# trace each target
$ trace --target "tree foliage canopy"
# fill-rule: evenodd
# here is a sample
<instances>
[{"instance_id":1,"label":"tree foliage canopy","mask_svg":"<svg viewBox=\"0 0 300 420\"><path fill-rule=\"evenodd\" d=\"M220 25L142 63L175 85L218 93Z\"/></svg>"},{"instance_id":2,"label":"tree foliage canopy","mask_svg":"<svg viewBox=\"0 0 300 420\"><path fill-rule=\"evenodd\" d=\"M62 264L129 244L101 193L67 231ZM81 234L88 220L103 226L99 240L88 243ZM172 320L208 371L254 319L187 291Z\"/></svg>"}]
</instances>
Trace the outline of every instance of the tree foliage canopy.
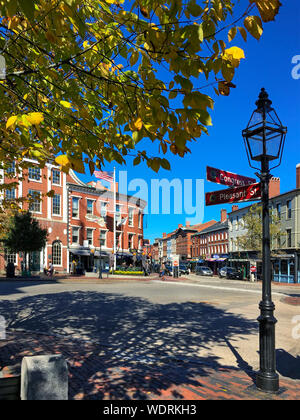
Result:
<instances>
[{"instance_id":1,"label":"tree foliage canopy","mask_svg":"<svg viewBox=\"0 0 300 420\"><path fill-rule=\"evenodd\" d=\"M262 236L262 204L254 204L243 218L244 228L247 232L236 240L237 247L247 251L257 251L261 252L263 243ZM270 214L270 242L272 250L278 248L278 240L280 240L281 236L284 232L282 227L280 218L274 209Z\"/></svg>"},{"instance_id":2,"label":"tree foliage canopy","mask_svg":"<svg viewBox=\"0 0 300 420\"><path fill-rule=\"evenodd\" d=\"M30 212L16 212L10 219L9 224L9 228L6 232L1 239L5 248L12 252L24 252L25 254L30 252L39 251L45 247L46 243L47 233L47 229L41 228L37 220L33 218Z\"/></svg>"},{"instance_id":3,"label":"tree foliage canopy","mask_svg":"<svg viewBox=\"0 0 300 420\"><path fill-rule=\"evenodd\" d=\"M182 157L189 151L189 142L200 137L212 123L210 112L214 105L213 99L202 91L204 87L211 84L216 94L229 95L236 69L245 57L243 50L233 42L237 39L246 41L249 34L258 40L262 36L264 23L275 19L281 5L279 0L247 0L242 2L245 8L240 12L241 3L236 0L140 0L133 1L109 0L0 0L0 53L6 60L6 78L0 81L1 138L0 161L18 160L20 167L24 157L36 158L42 166L46 161L56 158L63 170L73 169L84 173L84 163L88 164L91 172L109 162L123 163L127 154L135 155L134 165L144 161L155 171L171 168L164 155L169 151ZM148 155L138 144L143 138L157 145L157 155Z\"/></svg>"}]
</instances>

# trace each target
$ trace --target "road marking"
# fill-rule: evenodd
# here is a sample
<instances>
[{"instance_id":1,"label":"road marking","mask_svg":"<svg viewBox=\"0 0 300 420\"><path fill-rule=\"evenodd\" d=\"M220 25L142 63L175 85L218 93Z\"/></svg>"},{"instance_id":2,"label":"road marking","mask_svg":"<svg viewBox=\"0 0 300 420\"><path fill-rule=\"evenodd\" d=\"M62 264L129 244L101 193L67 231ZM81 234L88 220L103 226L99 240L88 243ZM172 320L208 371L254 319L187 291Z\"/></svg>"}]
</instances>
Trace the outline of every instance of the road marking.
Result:
<instances>
[{"instance_id":1,"label":"road marking","mask_svg":"<svg viewBox=\"0 0 300 420\"><path fill-rule=\"evenodd\" d=\"M207 288L230 291L241 292L247 292L251 293L262 294L262 290L256 290L244 289L219 286L208 285L191 283L173 282L167 281L153 280L153 282L164 284L181 285L187 286L191 286ZM272 293L273 295L277 295L281 296L286 294L285 293L273 292Z\"/></svg>"}]
</instances>

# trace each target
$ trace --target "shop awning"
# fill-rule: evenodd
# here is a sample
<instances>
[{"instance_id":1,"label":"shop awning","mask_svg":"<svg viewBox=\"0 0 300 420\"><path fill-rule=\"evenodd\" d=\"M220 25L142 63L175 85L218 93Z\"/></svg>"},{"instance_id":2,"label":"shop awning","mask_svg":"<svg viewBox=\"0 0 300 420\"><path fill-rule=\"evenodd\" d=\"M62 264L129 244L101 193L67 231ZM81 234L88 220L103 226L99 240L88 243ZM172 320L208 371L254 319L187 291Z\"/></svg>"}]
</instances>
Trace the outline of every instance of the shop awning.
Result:
<instances>
[{"instance_id":1,"label":"shop awning","mask_svg":"<svg viewBox=\"0 0 300 420\"><path fill-rule=\"evenodd\" d=\"M73 255L84 256L89 256L91 255L90 250L82 249L71 249L69 250Z\"/></svg>"},{"instance_id":2,"label":"shop awning","mask_svg":"<svg viewBox=\"0 0 300 420\"><path fill-rule=\"evenodd\" d=\"M109 254L109 253L105 251L101 251L101 257L108 256ZM100 251L95 251L94 254L95 257L100 257Z\"/></svg>"}]
</instances>

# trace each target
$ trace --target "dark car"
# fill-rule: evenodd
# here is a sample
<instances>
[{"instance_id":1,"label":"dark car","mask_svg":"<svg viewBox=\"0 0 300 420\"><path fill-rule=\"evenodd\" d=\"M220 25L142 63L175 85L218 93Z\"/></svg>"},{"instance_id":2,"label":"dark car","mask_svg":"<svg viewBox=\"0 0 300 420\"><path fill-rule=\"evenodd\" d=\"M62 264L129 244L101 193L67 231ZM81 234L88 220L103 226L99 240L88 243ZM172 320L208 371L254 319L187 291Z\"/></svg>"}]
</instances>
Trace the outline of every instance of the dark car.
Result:
<instances>
[{"instance_id":1,"label":"dark car","mask_svg":"<svg viewBox=\"0 0 300 420\"><path fill-rule=\"evenodd\" d=\"M235 279L242 280L243 276L241 271L236 269L237 268L229 267L228 266L227 271L226 278L229 279Z\"/></svg>"},{"instance_id":2,"label":"dark car","mask_svg":"<svg viewBox=\"0 0 300 420\"><path fill-rule=\"evenodd\" d=\"M222 278L226 278L227 276L227 272L228 268L230 271L231 267L223 266L225 267L220 268L219 271L219 277Z\"/></svg>"},{"instance_id":3,"label":"dark car","mask_svg":"<svg viewBox=\"0 0 300 420\"><path fill-rule=\"evenodd\" d=\"M213 272L209 267L205 266L199 266L197 267L196 268L196 273L197 275L206 276L213 276Z\"/></svg>"},{"instance_id":4,"label":"dark car","mask_svg":"<svg viewBox=\"0 0 300 420\"><path fill-rule=\"evenodd\" d=\"M179 273L182 275L188 275L190 271L189 270L188 266L184 264L179 264Z\"/></svg>"}]
</instances>

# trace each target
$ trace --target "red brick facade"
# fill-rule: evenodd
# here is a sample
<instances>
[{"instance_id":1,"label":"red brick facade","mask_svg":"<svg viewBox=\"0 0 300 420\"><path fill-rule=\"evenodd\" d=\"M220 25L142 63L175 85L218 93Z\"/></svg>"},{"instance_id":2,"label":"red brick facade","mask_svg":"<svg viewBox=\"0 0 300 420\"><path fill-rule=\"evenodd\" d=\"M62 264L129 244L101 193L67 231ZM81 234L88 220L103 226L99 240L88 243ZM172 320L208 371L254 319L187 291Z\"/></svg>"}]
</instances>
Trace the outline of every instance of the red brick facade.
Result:
<instances>
[{"instance_id":1,"label":"red brick facade","mask_svg":"<svg viewBox=\"0 0 300 420\"><path fill-rule=\"evenodd\" d=\"M57 272L69 272L72 259L81 261L85 269L92 270L94 265L99 264L100 238L101 234L101 253L102 261L107 263L113 250L114 193L103 187L100 182L83 183L72 170L68 175L59 171L59 168L49 164L39 171L32 160L32 166L22 174L23 179L15 190L15 198L26 197L30 194L40 194L42 198L40 202L22 204L24 209L30 208L31 213L48 232L46 248L32 257L36 271L40 271L52 261ZM130 255L130 250L143 250L143 210L146 204L143 200L116 193L116 215L117 225L116 229L117 243L116 247L117 255ZM17 267L20 268L21 259L19 255L13 257ZM0 263L0 269L4 270L7 259L1 258ZM55 195L51 198L44 195L52 189ZM3 175L4 182L11 182L17 179L10 180Z\"/></svg>"}]
</instances>

